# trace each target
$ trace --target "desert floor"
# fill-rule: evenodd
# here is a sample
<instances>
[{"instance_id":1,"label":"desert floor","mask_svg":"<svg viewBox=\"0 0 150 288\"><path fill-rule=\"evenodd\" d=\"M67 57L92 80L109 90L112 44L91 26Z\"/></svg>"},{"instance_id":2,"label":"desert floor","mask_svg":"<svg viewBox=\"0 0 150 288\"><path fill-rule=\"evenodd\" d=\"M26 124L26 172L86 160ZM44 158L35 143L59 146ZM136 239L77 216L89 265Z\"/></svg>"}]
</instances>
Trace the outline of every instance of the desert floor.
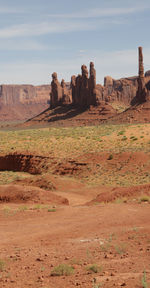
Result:
<instances>
[{"instance_id":1,"label":"desert floor","mask_svg":"<svg viewBox=\"0 0 150 288\"><path fill-rule=\"evenodd\" d=\"M29 287L34 288L70 288L78 286L83 288L114 287L129 287L144 288L150 285L150 155L150 124L107 125L71 128L52 128L0 131L0 229L0 287L25 288Z\"/></svg>"}]
</instances>

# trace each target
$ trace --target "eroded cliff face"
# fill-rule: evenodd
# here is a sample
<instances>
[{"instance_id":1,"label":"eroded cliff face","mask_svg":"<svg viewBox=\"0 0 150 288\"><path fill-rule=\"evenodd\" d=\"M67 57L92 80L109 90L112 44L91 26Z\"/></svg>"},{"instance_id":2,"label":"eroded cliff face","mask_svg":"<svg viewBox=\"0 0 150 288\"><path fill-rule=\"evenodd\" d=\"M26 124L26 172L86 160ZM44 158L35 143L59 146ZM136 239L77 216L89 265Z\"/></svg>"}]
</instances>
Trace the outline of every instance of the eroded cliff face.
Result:
<instances>
[{"instance_id":1,"label":"eroded cliff face","mask_svg":"<svg viewBox=\"0 0 150 288\"><path fill-rule=\"evenodd\" d=\"M51 108L56 108L54 107L60 106L71 103L76 106L85 109L91 106L91 105L96 106L101 105L101 102L106 102L111 104L115 102L122 104L127 107L131 105L134 105L136 101L139 84L139 77L135 76L126 78L123 78L116 80L109 76L104 77L104 85L96 84L96 71L94 67L94 63L91 61L89 72L86 65L81 65L81 75L75 76L74 74L71 78L70 87L69 86L65 93L70 98L70 102L62 101L63 97L62 89L60 84L57 78L57 74L56 72L51 75L56 77L51 83L52 88L51 97ZM145 84L150 86L150 72L147 71L144 78Z\"/></svg>"},{"instance_id":2,"label":"eroded cliff face","mask_svg":"<svg viewBox=\"0 0 150 288\"><path fill-rule=\"evenodd\" d=\"M104 79L104 86L100 85L97 85L97 89L99 90L99 99L110 103L117 102L119 102L129 106L134 104L136 100L137 96L138 86L138 76L129 77L127 78L123 78L116 80L110 77L111 76L106 76ZM150 82L150 71L147 71L145 74L145 75L144 79L146 87Z\"/></svg>"},{"instance_id":3,"label":"eroded cliff face","mask_svg":"<svg viewBox=\"0 0 150 288\"><path fill-rule=\"evenodd\" d=\"M104 100L111 103L112 102L121 102L126 105L130 105L132 101L136 95L138 85L137 80L137 76L134 77L124 78L117 80L113 79L109 76L108 76L104 78L104 86L102 90L102 96L103 100Z\"/></svg>"},{"instance_id":4,"label":"eroded cliff face","mask_svg":"<svg viewBox=\"0 0 150 288\"><path fill-rule=\"evenodd\" d=\"M47 103L48 100L49 102L50 86L50 85L35 86L29 85L1 85L0 88L0 104L7 105L26 104L34 104L43 103Z\"/></svg>"},{"instance_id":5,"label":"eroded cliff face","mask_svg":"<svg viewBox=\"0 0 150 288\"><path fill-rule=\"evenodd\" d=\"M49 102L51 86L49 85L36 86L30 85L1 85L0 88L0 120L8 121L15 120L25 120L32 117L41 112L45 109L49 107Z\"/></svg>"},{"instance_id":6,"label":"eroded cliff face","mask_svg":"<svg viewBox=\"0 0 150 288\"><path fill-rule=\"evenodd\" d=\"M47 108L54 109L59 106L67 106L85 109L95 106L105 107L106 104L112 104L113 102L117 102L117 104L124 104L124 108L149 101L150 103L150 71L148 71L144 74L142 47L139 47L139 75L133 77L123 78L116 80L109 76L104 77L104 85L96 84L96 71L94 67L94 63L90 61L90 66L89 71L86 65L81 65L81 75L76 76L72 75L70 83L66 83L63 79L60 84L58 80L56 71L52 75L52 80L51 85L34 86L32 85L0 85L0 121L24 120L31 118L40 113Z\"/></svg>"}]
</instances>

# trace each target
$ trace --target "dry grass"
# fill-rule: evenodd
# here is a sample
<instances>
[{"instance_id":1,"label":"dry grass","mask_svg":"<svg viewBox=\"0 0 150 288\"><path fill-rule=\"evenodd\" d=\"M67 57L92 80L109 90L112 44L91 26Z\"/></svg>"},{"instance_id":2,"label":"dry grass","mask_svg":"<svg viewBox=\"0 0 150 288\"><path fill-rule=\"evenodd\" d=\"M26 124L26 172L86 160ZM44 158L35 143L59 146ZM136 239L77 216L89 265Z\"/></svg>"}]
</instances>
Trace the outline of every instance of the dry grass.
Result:
<instances>
[{"instance_id":1,"label":"dry grass","mask_svg":"<svg viewBox=\"0 0 150 288\"><path fill-rule=\"evenodd\" d=\"M1 141L0 146L0 153L6 153L20 151L30 152L38 154L49 155L57 156L59 158L68 156L69 157L80 155L87 152L112 151L118 152L125 151L131 151L140 150L149 151L150 147L150 124L146 124L134 125L125 124L123 125L104 125L87 127L67 128L52 128L34 129L11 131L0 131L0 137ZM124 131L123 135L120 135L120 131ZM133 141L132 135L136 140L137 141ZM121 140L126 138L126 142Z\"/></svg>"},{"instance_id":2,"label":"dry grass","mask_svg":"<svg viewBox=\"0 0 150 288\"><path fill-rule=\"evenodd\" d=\"M125 124L123 125L105 125L85 127L67 128L53 128L33 129L6 131L0 131L0 150L1 154L6 153L18 152L27 153L33 153L37 155L42 155L56 157L61 162L67 158L76 158L89 153L96 153L105 152L109 153L108 156L112 155L111 160L108 161L110 165L113 165L116 153L142 151L149 154L150 148L150 124ZM108 170L107 163L102 166L98 164L93 174L93 166L89 167L89 173L80 176L80 180L91 185L123 186L138 185L150 182L149 166L148 162L144 167L137 165L132 170L124 169L120 166ZM14 178L27 177L27 175L21 173L21 174L6 171L0 173L0 184L7 184L17 179Z\"/></svg>"},{"instance_id":3,"label":"dry grass","mask_svg":"<svg viewBox=\"0 0 150 288\"><path fill-rule=\"evenodd\" d=\"M6 171L0 171L0 185L3 185L11 183L14 181L18 180L27 179L25 178L34 177L32 176L28 173L24 172L20 172Z\"/></svg>"}]
</instances>

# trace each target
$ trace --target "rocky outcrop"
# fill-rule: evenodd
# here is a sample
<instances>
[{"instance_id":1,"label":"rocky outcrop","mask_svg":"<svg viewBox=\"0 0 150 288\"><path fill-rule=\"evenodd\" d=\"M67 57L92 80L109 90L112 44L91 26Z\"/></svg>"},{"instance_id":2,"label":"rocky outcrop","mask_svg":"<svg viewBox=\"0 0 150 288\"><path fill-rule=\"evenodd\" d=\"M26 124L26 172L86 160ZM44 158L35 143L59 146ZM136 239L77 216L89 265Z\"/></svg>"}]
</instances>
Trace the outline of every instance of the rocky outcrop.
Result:
<instances>
[{"instance_id":1,"label":"rocky outcrop","mask_svg":"<svg viewBox=\"0 0 150 288\"><path fill-rule=\"evenodd\" d=\"M107 76L105 77L104 78L104 87L114 86L113 85L113 81L114 81L112 77L111 76Z\"/></svg>"},{"instance_id":2,"label":"rocky outcrop","mask_svg":"<svg viewBox=\"0 0 150 288\"><path fill-rule=\"evenodd\" d=\"M139 52L139 70L138 83L138 87L136 97L136 103L140 104L145 102L150 101L150 71L147 71L144 76L143 54L142 47L140 47L138 48Z\"/></svg>"},{"instance_id":3,"label":"rocky outcrop","mask_svg":"<svg viewBox=\"0 0 150 288\"><path fill-rule=\"evenodd\" d=\"M67 105L72 103L72 96L71 91L69 91L63 78L61 82L62 92L62 104L64 105L68 104Z\"/></svg>"},{"instance_id":4,"label":"rocky outcrop","mask_svg":"<svg viewBox=\"0 0 150 288\"><path fill-rule=\"evenodd\" d=\"M125 104L126 105L130 105L133 98L135 98L137 89L137 77L122 78L122 79L117 80L113 79L109 76L108 76L104 78L104 88L102 94L102 99L106 101L111 103L114 102L121 102Z\"/></svg>"},{"instance_id":5,"label":"rocky outcrop","mask_svg":"<svg viewBox=\"0 0 150 288\"><path fill-rule=\"evenodd\" d=\"M138 70L139 75L137 78L137 91L136 95L134 99L132 99L132 105L122 113L120 113L112 118L111 121L113 123L150 123L150 71L147 71L144 76L143 54L142 51L142 47L138 47L139 55L139 72Z\"/></svg>"},{"instance_id":6,"label":"rocky outcrop","mask_svg":"<svg viewBox=\"0 0 150 288\"><path fill-rule=\"evenodd\" d=\"M47 104L49 100L50 86L50 85L35 86L31 85L1 85L0 88L0 106L3 105L8 105L27 104L36 104L43 103Z\"/></svg>"},{"instance_id":7,"label":"rocky outcrop","mask_svg":"<svg viewBox=\"0 0 150 288\"><path fill-rule=\"evenodd\" d=\"M129 106L132 102L136 95L138 87L138 77L136 76L134 77L124 78L116 80L109 76L104 77L104 86L100 85L101 84L96 84L96 71L94 67L94 63L90 61L90 66L89 73L86 65L81 65L81 74L78 74L78 76L73 75L71 78L70 89L66 88L64 80L59 84L58 80L56 80L57 84L57 88L53 90L51 98L51 108L61 105L69 104L71 103L76 106L85 109L91 106L91 105L96 106L101 104L101 102L105 102L109 103L118 102L122 103L125 105ZM62 89L61 92L60 101L54 100L54 99L58 98L57 94L55 90L60 89L60 85ZM56 103L53 105L54 101ZM53 80L52 85L53 87Z\"/></svg>"},{"instance_id":8,"label":"rocky outcrop","mask_svg":"<svg viewBox=\"0 0 150 288\"><path fill-rule=\"evenodd\" d=\"M146 97L147 91L145 83L144 68L143 62L143 58L142 47L139 47L139 71L138 84L138 88L136 98L137 103L142 103L146 101Z\"/></svg>"},{"instance_id":9,"label":"rocky outcrop","mask_svg":"<svg viewBox=\"0 0 150 288\"><path fill-rule=\"evenodd\" d=\"M104 86L100 85L101 84L96 84L96 71L94 67L94 63L92 61L90 64L90 75L88 79L88 71L86 66L84 65L81 66L82 75L78 74L77 78L74 74L71 78L72 103L81 107L88 107L91 105L100 105L101 101L108 102L108 103L119 102L129 106L136 95L138 87L138 78L137 76L116 80L109 76L104 77Z\"/></svg>"},{"instance_id":10,"label":"rocky outcrop","mask_svg":"<svg viewBox=\"0 0 150 288\"><path fill-rule=\"evenodd\" d=\"M81 68L81 76L80 74L76 77L74 74L71 78L71 82L72 98L72 103L79 106L80 107L85 108L90 106L91 105L96 105L97 101L97 97L99 94L99 92L96 85L96 71L94 67L94 63L92 61L90 64L90 73L89 73L86 65L82 65Z\"/></svg>"},{"instance_id":11,"label":"rocky outcrop","mask_svg":"<svg viewBox=\"0 0 150 288\"><path fill-rule=\"evenodd\" d=\"M72 102L72 95L67 86L63 78L60 85L60 82L58 80L56 71L52 75L51 89L50 98L50 108L52 109L58 107L56 106L71 104Z\"/></svg>"},{"instance_id":12,"label":"rocky outcrop","mask_svg":"<svg viewBox=\"0 0 150 288\"><path fill-rule=\"evenodd\" d=\"M50 107L53 108L54 108L62 104L62 101L63 93L61 85L58 80L57 75L57 74L55 71L52 75L51 89L50 98Z\"/></svg>"},{"instance_id":13,"label":"rocky outcrop","mask_svg":"<svg viewBox=\"0 0 150 288\"><path fill-rule=\"evenodd\" d=\"M90 71L89 86L89 101L88 105L96 105L97 94L96 81L96 71L94 67L94 63L92 62L90 62Z\"/></svg>"},{"instance_id":14,"label":"rocky outcrop","mask_svg":"<svg viewBox=\"0 0 150 288\"><path fill-rule=\"evenodd\" d=\"M115 101L118 101L127 105L133 105L143 103L146 101L150 101L150 71L147 71L144 76L143 54L142 47L138 48L139 53L139 57L138 76L128 78L124 78L117 80L112 79L110 76L105 77L104 80L104 89L102 89L102 99L106 101L111 103Z\"/></svg>"},{"instance_id":15,"label":"rocky outcrop","mask_svg":"<svg viewBox=\"0 0 150 288\"><path fill-rule=\"evenodd\" d=\"M25 120L36 115L49 107L49 95L51 87L48 85L35 86L31 85L1 85L0 88L0 121L12 121Z\"/></svg>"},{"instance_id":16,"label":"rocky outcrop","mask_svg":"<svg viewBox=\"0 0 150 288\"><path fill-rule=\"evenodd\" d=\"M67 88L63 79L60 85L57 78L55 73L52 74L52 76L56 77L51 83L52 88L51 95L51 100L50 98L51 106L49 107L53 108L60 105L70 104L72 103L73 105L85 108L96 104L96 97L99 92L97 89L96 84L96 71L94 67L94 63L92 61L90 64L90 77L88 77L88 70L86 65L82 65L81 68L82 75L78 74L77 78L74 74L71 78L70 89ZM60 90L60 86L62 87L60 94L59 101L57 100L58 98L58 91Z\"/></svg>"},{"instance_id":17,"label":"rocky outcrop","mask_svg":"<svg viewBox=\"0 0 150 288\"><path fill-rule=\"evenodd\" d=\"M77 76L73 75L71 78L71 83L67 83L62 79L61 84L58 80L56 71L52 75L52 80L51 85L34 86L32 85L0 85L0 119L10 120L14 118L14 120L23 120L32 117L50 106L48 106L49 101L51 109L61 106L72 104L72 106L81 109L86 109L92 106L98 106L105 102L111 104L117 102L126 106L143 103L146 101L150 101L150 71L147 71L144 76L144 71L142 47L139 47L139 76L123 78L116 80L109 76L104 77L104 86L96 83L96 72L93 61L91 62L89 72L86 65L81 65L81 73ZM9 113L8 110L8 105L9 107Z\"/></svg>"},{"instance_id":18,"label":"rocky outcrop","mask_svg":"<svg viewBox=\"0 0 150 288\"><path fill-rule=\"evenodd\" d=\"M75 104L77 103L76 94L76 77L74 74L71 78L71 82L70 86L72 93L72 103Z\"/></svg>"},{"instance_id":19,"label":"rocky outcrop","mask_svg":"<svg viewBox=\"0 0 150 288\"><path fill-rule=\"evenodd\" d=\"M82 76L80 80L80 86L79 95L77 95L78 99L79 105L83 107L87 107L90 100L89 98L90 98L89 80L88 75L88 70L86 66L87 65L83 65L81 66Z\"/></svg>"}]
</instances>

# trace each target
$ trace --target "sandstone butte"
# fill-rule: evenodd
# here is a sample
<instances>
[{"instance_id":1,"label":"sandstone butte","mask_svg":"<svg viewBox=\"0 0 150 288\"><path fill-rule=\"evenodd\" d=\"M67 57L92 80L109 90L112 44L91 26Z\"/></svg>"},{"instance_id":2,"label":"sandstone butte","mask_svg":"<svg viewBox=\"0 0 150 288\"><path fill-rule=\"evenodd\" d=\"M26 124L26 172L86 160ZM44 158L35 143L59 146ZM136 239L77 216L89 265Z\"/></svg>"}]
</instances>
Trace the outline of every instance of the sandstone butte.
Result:
<instances>
[{"instance_id":1,"label":"sandstone butte","mask_svg":"<svg viewBox=\"0 0 150 288\"><path fill-rule=\"evenodd\" d=\"M71 82L66 84L63 78L60 84L56 71L52 75L51 85L36 86L28 85L0 85L0 120L25 120L32 117L32 122L34 116L42 112L43 110L50 111L59 107L66 107L67 114L72 107L85 111L89 109L93 110L96 118L101 114L105 115L105 117L101 117L101 120L105 120L108 118L115 119L119 121L123 119L124 122L132 122L131 118L139 121L139 116L129 115L135 113L135 110L143 111L143 109L140 105L147 105L147 110L149 110L150 94L150 71L148 71L144 74L143 56L142 47L139 47L139 71L138 76L123 78L116 80L107 75L104 79L104 86L96 83L96 72L93 61L90 64L89 72L86 65L81 65L81 74L71 76ZM122 119L121 117L112 106L113 103L117 103L121 105L125 105L127 107L132 107L126 110ZM145 122L149 121L150 116L146 116ZM35 119L39 121L42 119L37 116ZM95 112L94 108L98 108L98 112ZM41 118L44 119L44 111ZM51 115L49 121L51 121ZM144 121L144 117L142 121ZM91 116L92 118L92 111Z\"/></svg>"}]
</instances>

